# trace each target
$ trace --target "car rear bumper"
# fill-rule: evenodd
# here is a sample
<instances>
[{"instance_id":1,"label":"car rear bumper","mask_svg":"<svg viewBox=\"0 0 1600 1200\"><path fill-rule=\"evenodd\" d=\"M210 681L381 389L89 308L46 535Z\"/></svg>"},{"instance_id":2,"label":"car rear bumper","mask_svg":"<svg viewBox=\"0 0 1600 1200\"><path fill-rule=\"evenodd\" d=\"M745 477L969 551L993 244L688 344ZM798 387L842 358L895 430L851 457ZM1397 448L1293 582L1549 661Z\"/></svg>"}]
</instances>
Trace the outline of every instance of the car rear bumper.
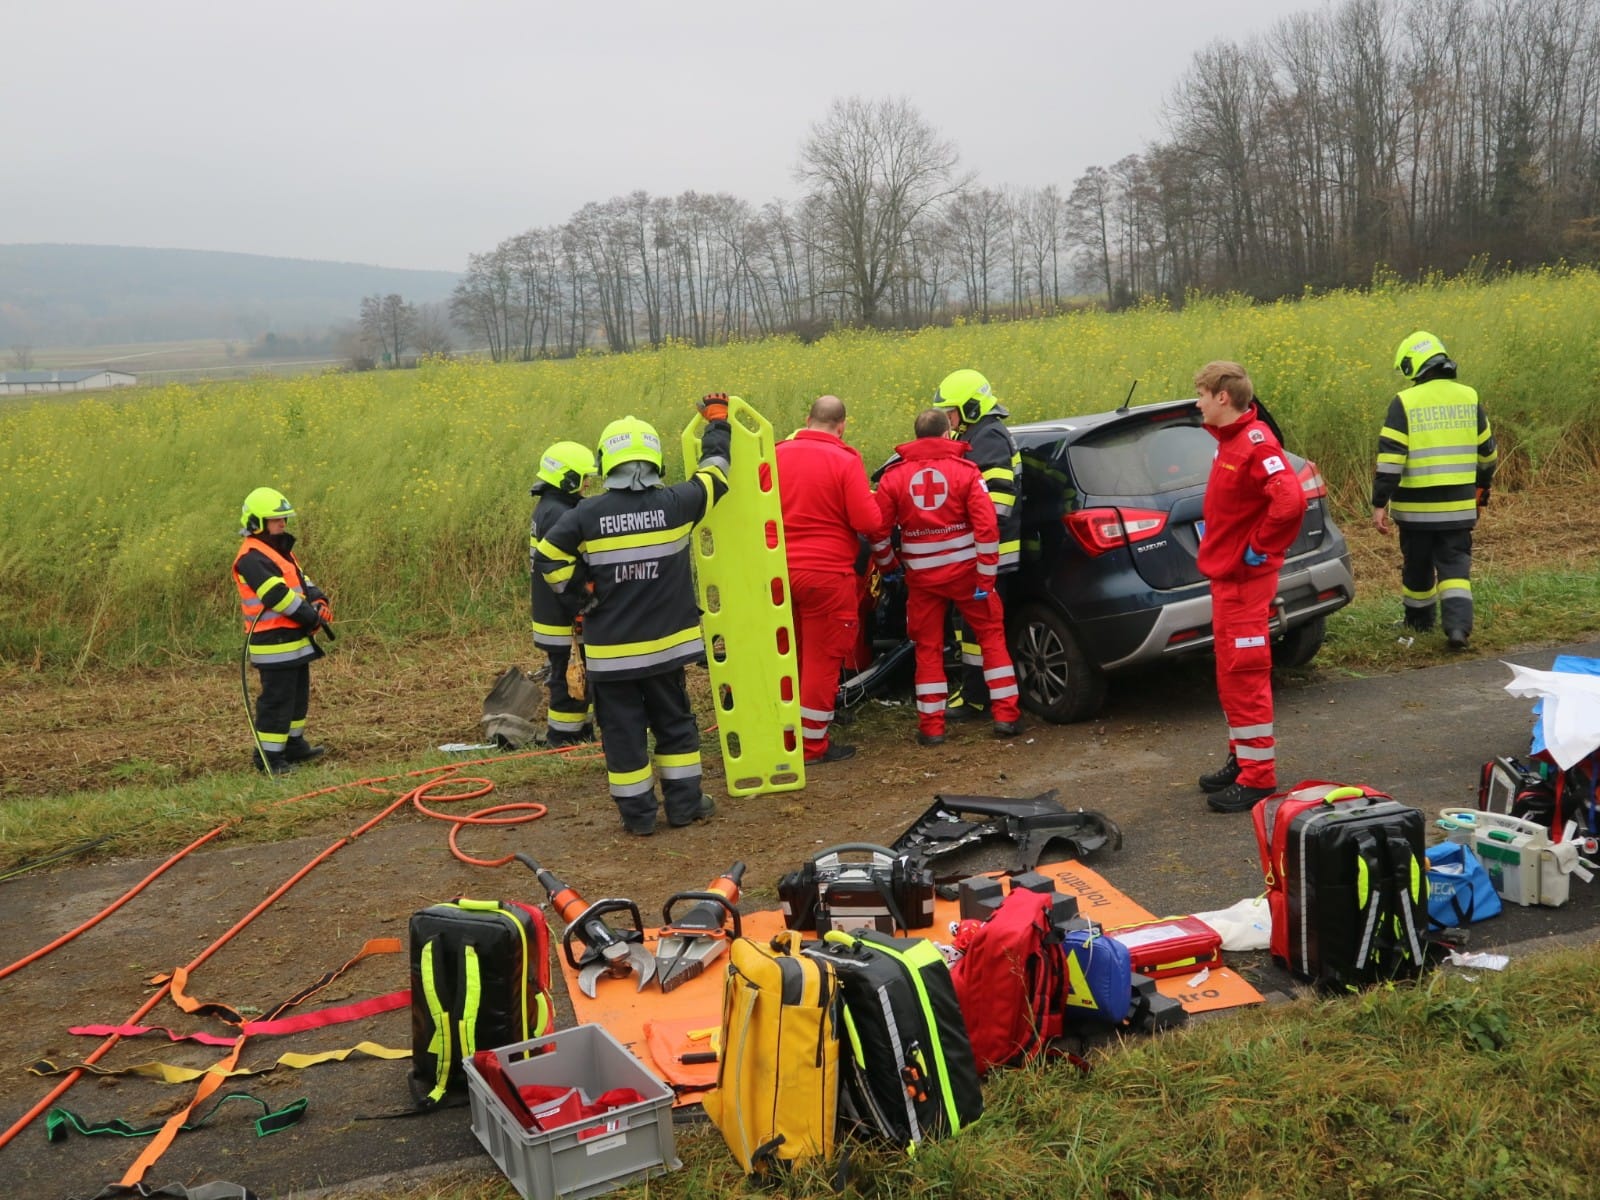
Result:
<instances>
[{"instance_id":1,"label":"car rear bumper","mask_svg":"<svg viewBox=\"0 0 1600 1200\"><path fill-rule=\"evenodd\" d=\"M1208 588L1191 598L1171 601L1142 615L1148 620L1147 632L1130 651L1117 653L1117 658L1101 662L1102 669L1114 670L1205 650L1212 646L1211 599ZM1271 627L1274 635L1350 604L1354 594L1354 583L1349 556L1345 555L1312 563L1281 574ZM1097 638L1088 622L1086 645L1115 646L1117 638ZM1124 633L1135 618L1130 614L1106 619L1106 624L1119 627Z\"/></svg>"}]
</instances>

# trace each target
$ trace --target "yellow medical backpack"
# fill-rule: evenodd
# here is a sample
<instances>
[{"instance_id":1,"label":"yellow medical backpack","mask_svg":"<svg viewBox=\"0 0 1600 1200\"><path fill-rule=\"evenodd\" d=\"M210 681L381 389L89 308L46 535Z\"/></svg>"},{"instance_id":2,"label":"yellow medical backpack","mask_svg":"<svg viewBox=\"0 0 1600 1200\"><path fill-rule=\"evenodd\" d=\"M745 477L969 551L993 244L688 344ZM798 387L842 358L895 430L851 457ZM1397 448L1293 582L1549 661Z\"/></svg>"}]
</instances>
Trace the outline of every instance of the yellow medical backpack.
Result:
<instances>
[{"instance_id":1,"label":"yellow medical backpack","mask_svg":"<svg viewBox=\"0 0 1600 1200\"><path fill-rule=\"evenodd\" d=\"M743 937L732 942L724 992L718 1086L703 1099L705 1109L748 1176L769 1179L799 1159L829 1156L833 1153L840 1086L838 1026L839 990L832 964L800 953L800 932L783 930L767 946Z\"/></svg>"}]
</instances>

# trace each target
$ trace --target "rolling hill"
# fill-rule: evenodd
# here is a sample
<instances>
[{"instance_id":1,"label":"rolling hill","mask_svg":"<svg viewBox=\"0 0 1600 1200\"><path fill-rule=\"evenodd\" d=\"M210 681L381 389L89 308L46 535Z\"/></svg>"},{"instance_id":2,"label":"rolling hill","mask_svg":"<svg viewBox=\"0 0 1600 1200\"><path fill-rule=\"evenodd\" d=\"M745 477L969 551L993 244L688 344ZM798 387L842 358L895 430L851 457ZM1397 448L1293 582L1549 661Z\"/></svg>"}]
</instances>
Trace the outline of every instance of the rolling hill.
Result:
<instances>
[{"instance_id":1,"label":"rolling hill","mask_svg":"<svg viewBox=\"0 0 1600 1200\"><path fill-rule=\"evenodd\" d=\"M355 320L363 295L397 292L416 304L447 299L457 280L452 273L205 251L63 244L0 244L0 347L19 345L80 346L209 338L254 340L269 332L293 336L322 332L333 322Z\"/></svg>"}]
</instances>

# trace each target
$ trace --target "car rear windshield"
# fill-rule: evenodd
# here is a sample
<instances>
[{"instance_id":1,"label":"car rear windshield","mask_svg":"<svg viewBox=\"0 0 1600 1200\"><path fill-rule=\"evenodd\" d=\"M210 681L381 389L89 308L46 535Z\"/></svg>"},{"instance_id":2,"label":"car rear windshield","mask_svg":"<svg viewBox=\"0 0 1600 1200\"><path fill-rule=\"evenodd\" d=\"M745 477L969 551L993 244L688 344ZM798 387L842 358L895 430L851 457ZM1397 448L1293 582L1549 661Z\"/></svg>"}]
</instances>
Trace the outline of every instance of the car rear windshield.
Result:
<instances>
[{"instance_id":1,"label":"car rear windshield","mask_svg":"<svg viewBox=\"0 0 1600 1200\"><path fill-rule=\"evenodd\" d=\"M1072 471L1082 493L1093 496L1132 497L1157 495L1203 485L1207 479L1217 443L1198 422L1198 415L1188 413L1154 421L1123 422L1107 429L1091 433L1071 446L1068 453Z\"/></svg>"}]
</instances>

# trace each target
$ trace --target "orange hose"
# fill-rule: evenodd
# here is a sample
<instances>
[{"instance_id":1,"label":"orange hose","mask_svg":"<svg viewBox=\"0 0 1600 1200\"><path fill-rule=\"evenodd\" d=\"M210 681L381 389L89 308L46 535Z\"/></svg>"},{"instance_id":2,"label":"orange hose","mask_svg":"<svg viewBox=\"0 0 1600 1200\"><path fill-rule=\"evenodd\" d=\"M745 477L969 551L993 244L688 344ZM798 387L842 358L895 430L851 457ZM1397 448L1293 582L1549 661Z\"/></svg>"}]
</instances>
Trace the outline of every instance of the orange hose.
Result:
<instances>
[{"instance_id":1,"label":"orange hose","mask_svg":"<svg viewBox=\"0 0 1600 1200\"><path fill-rule=\"evenodd\" d=\"M46 955L60 946L70 941L111 915L133 898L152 882L190 852L224 832L232 822L228 822L215 828L170 857L132 888L93 917L44 946L0 969L0 980Z\"/></svg>"},{"instance_id":2,"label":"orange hose","mask_svg":"<svg viewBox=\"0 0 1600 1200\"><path fill-rule=\"evenodd\" d=\"M369 778L331 786L273 802L273 807L351 787L364 787L380 792L374 785L402 777L437 776L400 796L377 815L322 851L190 962L186 969L191 973L319 864L409 802L426 812L420 798L439 784L463 781L442 775L470 765L479 765L558 753L569 754L573 747L561 747L421 768L399 775ZM228 821L177 853L142 882L89 921L6 968L0 978L32 963L105 919L176 862L235 823ZM84 1068L98 1061L120 1041L120 1035L110 1035L84 1058L82 1065L72 1070L26 1113L0 1134L0 1149L7 1145L83 1076ZM137 1025L171 990L170 980L150 996L124 1023ZM476 780L486 786L462 794L433 797L435 803L474 798L494 789L490 781ZM468 820L432 813L428 815L456 822L451 836L464 823L502 824L515 822L504 820ZM128 1172L135 1182L149 1168L136 1163ZM511 806L497 806L473 816L483 817ZM531 820L543 815L542 805L539 812L521 819Z\"/></svg>"},{"instance_id":3,"label":"orange hose","mask_svg":"<svg viewBox=\"0 0 1600 1200\"><path fill-rule=\"evenodd\" d=\"M0 970L0 980L18 971L66 944L104 920L138 895L144 888L190 853L237 823L236 819L222 824L173 855L121 897L81 924L45 946L39 948ZM465 766L489 764L548 754L570 754L576 747L559 747L422 768L400 775L373 777L337 784L271 802L257 810L294 803L348 788L365 787L380 794L389 794L374 785L392 781L398 778L455 771ZM448 820L472 820L432 813L428 814ZM442 800L473 798L462 796L436 798ZM582 760L598 756L589 754L577 756ZM530 815L523 820L537 819ZM477 791L474 796L486 793Z\"/></svg>"}]
</instances>

